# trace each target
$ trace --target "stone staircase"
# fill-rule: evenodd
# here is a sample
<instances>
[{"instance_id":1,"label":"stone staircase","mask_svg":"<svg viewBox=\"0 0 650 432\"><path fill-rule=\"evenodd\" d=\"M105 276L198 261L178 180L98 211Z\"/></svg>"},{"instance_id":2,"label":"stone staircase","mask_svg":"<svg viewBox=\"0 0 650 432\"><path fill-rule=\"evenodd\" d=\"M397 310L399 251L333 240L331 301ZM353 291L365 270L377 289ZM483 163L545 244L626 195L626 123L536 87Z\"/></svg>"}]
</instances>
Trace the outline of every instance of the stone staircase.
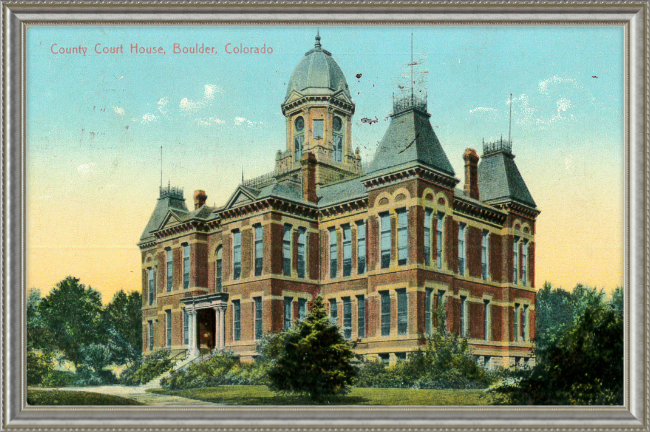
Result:
<instances>
[{"instance_id":1,"label":"stone staircase","mask_svg":"<svg viewBox=\"0 0 650 432\"><path fill-rule=\"evenodd\" d=\"M171 370L164 373L145 384L139 387L144 390L151 389L156 389L161 388L161 383L162 379L170 376L172 372L181 369L198 360L204 357L198 354L189 354L183 359L178 360Z\"/></svg>"}]
</instances>

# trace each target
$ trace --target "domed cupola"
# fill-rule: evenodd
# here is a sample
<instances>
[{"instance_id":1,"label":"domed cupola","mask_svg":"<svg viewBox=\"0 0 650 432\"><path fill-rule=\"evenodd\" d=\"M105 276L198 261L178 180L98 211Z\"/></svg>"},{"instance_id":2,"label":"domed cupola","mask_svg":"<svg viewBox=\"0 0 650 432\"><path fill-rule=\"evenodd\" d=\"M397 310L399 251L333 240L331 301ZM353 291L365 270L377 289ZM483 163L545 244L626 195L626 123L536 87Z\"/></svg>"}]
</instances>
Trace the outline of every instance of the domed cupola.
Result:
<instances>
[{"instance_id":1,"label":"domed cupola","mask_svg":"<svg viewBox=\"0 0 650 432\"><path fill-rule=\"evenodd\" d=\"M317 186L360 174L360 157L352 148L351 124L355 108L348 84L342 70L329 52L322 48L320 35L317 33L315 47L307 52L294 71L288 83L286 96L281 108L286 120L287 139L285 152L279 152L276 159L276 171L284 173L300 170L300 161L303 155L309 152L314 154L317 164L316 182Z\"/></svg>"},{"instance_id":2,"label":"domed cupola","mask_svg":"<svg viewBox=\"0 0 650 432\"><path fill-rule=\"evenodd\" d=\"M287 86L287 92L285 98L285 104L295 90L304 96L311 95L331 95L340 91L344 93L347 99L351 101L351 97L348 84L342 70L334 59L329 51L323 49L320 42L321 38L317 34L314 48L307 52L294 71Z\"/></svg>"}]
</instances>

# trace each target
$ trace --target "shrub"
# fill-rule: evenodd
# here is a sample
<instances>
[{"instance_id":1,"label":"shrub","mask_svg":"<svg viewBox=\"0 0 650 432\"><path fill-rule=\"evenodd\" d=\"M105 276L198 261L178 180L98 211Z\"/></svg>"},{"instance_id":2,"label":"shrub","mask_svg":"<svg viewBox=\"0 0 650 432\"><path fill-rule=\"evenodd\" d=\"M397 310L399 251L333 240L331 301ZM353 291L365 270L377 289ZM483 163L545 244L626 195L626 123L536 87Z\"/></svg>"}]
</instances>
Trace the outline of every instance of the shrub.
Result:
<instances>
[{"instance_id":1,"label":"shrub","mask_svg":"<svg viewBox=\"0 0 650 432\"><path fill-rule=\"evenodd\" d=\"M169 350L158 350L144 360L137 361L128 366L120 375L119 382L124 385L131 386L145 384L157 377L172 369L174 363L170 358L170 354Z\"/></svg>"},{"instance_id":2,"label":"shrub","mask_svg":"<svg viewBox=\"0 0 650 432\"><path fill-rule=\"evenodd\" d=\"M237 385L242 384L253 385L266 384L267 380L264 366L260 363L250 364L242 364L234 353L229 351L214 355L207 360L202 362L192 363L185 368L172 372L169 377L162 380L161 384L164 388L175 389L184 389L206 387L215 387L221 385Z\"/></svg>"},{"instance_id":3,"label":"shrub","mask_svg":"<svg viewBox=\"0 0 650 432\"><path fill-rule=\"evenodd\" d=\"M66 371L51 370L43 377L42 384L47 387L70 387L93 386L98 386L103 385L114 384L118 381L115 376L111 371L103 370L96 372L90 368L86 367L82 365L77 368L76 372Z\"/></svg>"},{"instance_id":4,"label":"shrub","mask_svg":"<svg viewBox=\"0 0 650 432\"><path fill-rule=\"evenodd\" d=\"M27 385L41 385L46 376L54 370L53 354L47 352L43 352L28 348L27 351L26 361L27 377Z\"/></svg>"}]
</instances>

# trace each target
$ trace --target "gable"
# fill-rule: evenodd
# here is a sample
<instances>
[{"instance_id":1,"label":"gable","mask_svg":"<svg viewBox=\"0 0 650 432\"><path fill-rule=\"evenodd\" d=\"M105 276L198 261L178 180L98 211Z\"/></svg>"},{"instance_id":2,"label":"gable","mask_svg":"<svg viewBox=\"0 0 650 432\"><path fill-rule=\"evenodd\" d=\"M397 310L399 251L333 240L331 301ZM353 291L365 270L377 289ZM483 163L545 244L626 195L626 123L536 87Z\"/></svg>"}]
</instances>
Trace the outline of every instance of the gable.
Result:
<instances>
[{"instance_id":1,"label":"gable","mask_svg":"<svg viewBox=\"0 0 650 432\"><path fill-rule=\"evenodd\" d=\"M256 198L252 194L244 189L240 185L232 196L227 203L225 207L226 209L242 205L253 201Z\"/></svg>"},{"instance_id":2,"label":"gable","mask_svg":"<svg viewBox=\"0 0 650 432\"><path fill-rule=\"evenodd\" d=\"M181 216L172 210L171 209L163 219L157 230L161 230L165 229L169 227L175 226L182 222Z\"/></svg>"},{"instance_id":3,"label":"gable","mask_svg":"<svg viewBox=\"0 0 650 432\"><path fill-rule=\"evenodd\" d=\"M302 98L303 96L304 95L294 89L284 103L287 104Z\"/></svg>"}]
</instances>

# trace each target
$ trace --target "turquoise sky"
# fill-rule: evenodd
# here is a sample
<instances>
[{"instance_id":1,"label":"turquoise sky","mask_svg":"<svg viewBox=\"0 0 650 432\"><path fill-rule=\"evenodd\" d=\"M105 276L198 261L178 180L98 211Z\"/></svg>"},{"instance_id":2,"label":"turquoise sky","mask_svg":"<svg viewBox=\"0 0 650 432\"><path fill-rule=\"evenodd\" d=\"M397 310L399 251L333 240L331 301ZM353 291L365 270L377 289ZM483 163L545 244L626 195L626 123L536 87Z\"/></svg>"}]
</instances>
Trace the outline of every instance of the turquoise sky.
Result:
<instances>
[{"instance_id":1,"label":"turquoise sky","mask_svg":"<svg viewBox=\"0 0 650 432\"><path fill-rule=\"evenodd\" d=\"M247 178L273 170L276 151L285 147L285 123L280 109L291 74L305 52L314 46L315 27L30 27L27 32L27 137L28 207L35 215L50 214L49 221L33 216L28 231L33 247L49 247L62 242L71 247L134 248L154 206L160 181L160 146L164 146L163 180L184 188L189 205L193 189L206 189L209 203L223 204L241 179L242 164ZM572 248L583 245L580 253L594 256L593 248L608 242L618 248L622 243L623 134L623 27L467 27L320 27L323 48L330 51L346 75L356 107L352 146L360 146L363 159L370 160L387 126L393 92L406 83L412 32L418 84L416 90L427 93L432 124L461 182L463 150L474 146L481 154L481 141L508 135L508 98L513 93L512 134L516 162L542 212L539 222L541 273L569 284L589 279L566 271L545 258L561 241L565 260L574 260ZM172 55L173 43L188 46L202 43L216 48L217 55ZM225 54L225 44L274 48L272 54L245 55ZM165 55L129 54L130 45L164 47ZM92 221L96 229L66 226L67 234L56 234L70 217ZM52 55L52 44L62 47L86 47L86 54ZM622 248L593 263L594 271L617 256L613 265L621 266ZM99 55L94 52L96 43L109 47L122 45L124 54ZM603 201L598 215L585 211ZM376 124L361 123L364 117L378 119Z\"/></svg>"}]
</instances>

